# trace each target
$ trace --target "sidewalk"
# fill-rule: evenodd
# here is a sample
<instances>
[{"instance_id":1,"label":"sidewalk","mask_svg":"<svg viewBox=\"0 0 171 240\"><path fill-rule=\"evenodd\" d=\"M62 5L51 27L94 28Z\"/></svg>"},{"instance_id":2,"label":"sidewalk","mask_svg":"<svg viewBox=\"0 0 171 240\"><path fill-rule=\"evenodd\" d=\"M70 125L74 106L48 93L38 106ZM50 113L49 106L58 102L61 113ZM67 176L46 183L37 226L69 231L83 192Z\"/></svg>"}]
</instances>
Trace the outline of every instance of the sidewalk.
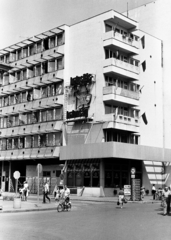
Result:
<instances>
[{"instance_id":1,"label":"sidewalk","mask_svg":"<svg viewBox=\"0 0 171 240\"><path fill-rule=\"evenodd\" d=\"M54 198L52 195L50 196L51 200L51 203L48 203L48 202L45 204L42 203L42 196L39 197L39 204L38 202L37 195L31 195L28 197L28 201L22 201L21 204L21 208L17 209L16 210L13 206L13 201L6 201L8 200L3 201L3 208L0 212L1 213L29 212L32 211L39 211L56 210L56 209L58 202L55 202ZM74 204L74 202L78 201L101 202L111 202L116 203L118 199L118 197L88 197L82 196L72 195L70 196L71 200L73 206ZM154 200L153 201L152 196L145 196L144 201L128 201L131 203L137 203L141 204L146 203L159 203L162 201Z\"/></svg>"}]
</instances>

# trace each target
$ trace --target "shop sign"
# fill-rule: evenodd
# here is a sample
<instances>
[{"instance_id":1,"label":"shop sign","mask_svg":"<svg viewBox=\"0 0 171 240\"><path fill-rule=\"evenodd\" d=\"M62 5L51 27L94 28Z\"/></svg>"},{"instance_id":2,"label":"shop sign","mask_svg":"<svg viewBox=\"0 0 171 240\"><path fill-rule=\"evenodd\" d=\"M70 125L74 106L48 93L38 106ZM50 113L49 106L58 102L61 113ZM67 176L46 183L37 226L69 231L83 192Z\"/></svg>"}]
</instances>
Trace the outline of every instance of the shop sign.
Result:
<instances>
[{"instance_id":1,"label":"shop sign","mask_svg":"<svg viewBox=\"0 0 171 240\"><path fill-rule=\"evenodd\" d=\"M136 171L136 169L135 168L131 168L131 174L134 175L135 175Z\"/></svg>"}]
</instances>

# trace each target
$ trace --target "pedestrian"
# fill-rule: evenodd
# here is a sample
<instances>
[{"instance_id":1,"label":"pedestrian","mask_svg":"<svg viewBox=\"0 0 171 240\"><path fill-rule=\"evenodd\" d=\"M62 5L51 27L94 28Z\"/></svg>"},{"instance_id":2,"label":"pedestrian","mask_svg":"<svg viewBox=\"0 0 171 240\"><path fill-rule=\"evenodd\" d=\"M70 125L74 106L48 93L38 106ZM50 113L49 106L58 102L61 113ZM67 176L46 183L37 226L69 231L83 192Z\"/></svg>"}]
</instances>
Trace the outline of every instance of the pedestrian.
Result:
<instances>
[{"instance_id":1,"label":"pedestrian","mask_svg":"<svg viewBox=\"0 0 171 240\"><path fill-rule=\"evenodd\" d=\"M49 186L48 182L45 182L44 186L43 187L43 203L46 203L46 197L49 201L50 204L50 198L48 197L49 191Z\"/></svg>"},{"instance_id":2,"label":"pedestrian","mask_svg":"<svg viewBox=\"0 0 171 240\"><path fill-rule=\"evenodd\" d=\"M145 188L146 187L142 186L140 192L141 201L143 201L145 194Z\"/></svg>"},{"instance_id":3,"label":"pedestrian","mask_svg":"<svg viewBox=\"0 0 171 240\"><path fill-rule=\"evenodd\" d=\"M120 206L120 208L123 208L124 198L124 193L123 188L120 188L120 190L118 196L118 202Z\"/></svg>"},{"instance_id":4,"label":"pedestrian","mask_svg":"<svg viewBox=\"0 0 171 240\"><path fill-rule=\"evenodd\" d=\"M22 189L23 192L24 200L27 201L28 194L29 188L29 186L26 180L24 183L23 191Z\"/></svg>"},{"instance_id":5,"label":"pedestrian","mask_svg":"<svg viewBox=\"0 0 171 240\"><path fill-rule=\"evenodd\" d=\"M165 216L170 214L170 199L171 193L168 187L166 186L163 191L163 194L162 194L164 198L163 211L163 215Z\"/></svg>"},{"instance_id":6,"label":"pedestrian","mask_svg":"<svg viewBox=\"0 0 171 240\"><path fill-rule=\"evenodd\" d=\"M155 200L155 196L156 192L155 184L153 184L152 189L153 200Z\"/></svg>"}]
</instances>

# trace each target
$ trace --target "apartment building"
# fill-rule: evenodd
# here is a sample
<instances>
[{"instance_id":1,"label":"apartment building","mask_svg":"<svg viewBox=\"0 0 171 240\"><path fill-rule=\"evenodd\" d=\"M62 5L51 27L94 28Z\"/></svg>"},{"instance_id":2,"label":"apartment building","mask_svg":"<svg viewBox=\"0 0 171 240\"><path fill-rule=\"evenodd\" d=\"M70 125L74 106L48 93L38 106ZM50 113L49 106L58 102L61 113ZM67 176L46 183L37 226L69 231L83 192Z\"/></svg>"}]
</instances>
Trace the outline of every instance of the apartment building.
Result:
<instances>
[{"instance_id":1,"label":"apartment building","mask_svg":"<svg viewBox=\"0 0 171 240\"><path fill-rule=\"evenodd\" d=\"M10 188L9 181L2 181L9 178L13 180L13 171L18 170L24 178L35 177L37 163L41 163L43 167L43 176L48 178L59 177L61 163L66 163L65 181L69 187L81 189L84 185L84 195L103 196L113 196L113 191L131 183L131 167L136 169L135 178L140 179L142 184L150 190L152 182L162 187L168 178L165 162L169 162L170 148L165 149L163 136L164 130L163 91L163 44L162 40L140 30L138 22L113 10L111 10L71 26L64 25L48 31L11 46L0 51L0 59L3 64L8 64L10 69L1 75L0 102L0 125L1 129L0 142L1 150L0 159L2 163L1 168L2 184L6 185L6 191Z\"/></svg>"}]
</instances>

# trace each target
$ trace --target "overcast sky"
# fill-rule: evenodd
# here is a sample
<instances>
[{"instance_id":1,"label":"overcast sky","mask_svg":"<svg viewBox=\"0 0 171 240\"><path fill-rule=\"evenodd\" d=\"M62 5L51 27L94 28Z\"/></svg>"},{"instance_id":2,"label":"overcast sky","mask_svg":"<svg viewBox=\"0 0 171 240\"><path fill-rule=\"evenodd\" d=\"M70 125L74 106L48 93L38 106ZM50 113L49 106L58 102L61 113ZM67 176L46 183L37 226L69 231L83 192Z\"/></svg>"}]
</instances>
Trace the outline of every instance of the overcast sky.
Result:
<instances>
[{"instance_id":1,"label":"overcast sky","mask_svg":"<svg viewBox=\"0 0 171 240\"><path fill-rule=\"evenodd\" d=\"M70 25L108 10L113 9L119 12L123 12L127 10L127 2L128 4L128 10L142 5L146 3L152 2L152 0L0 0L0 49L4 48L16 43L45 31L64 24Z\"/></svg>"}]
</instances>

